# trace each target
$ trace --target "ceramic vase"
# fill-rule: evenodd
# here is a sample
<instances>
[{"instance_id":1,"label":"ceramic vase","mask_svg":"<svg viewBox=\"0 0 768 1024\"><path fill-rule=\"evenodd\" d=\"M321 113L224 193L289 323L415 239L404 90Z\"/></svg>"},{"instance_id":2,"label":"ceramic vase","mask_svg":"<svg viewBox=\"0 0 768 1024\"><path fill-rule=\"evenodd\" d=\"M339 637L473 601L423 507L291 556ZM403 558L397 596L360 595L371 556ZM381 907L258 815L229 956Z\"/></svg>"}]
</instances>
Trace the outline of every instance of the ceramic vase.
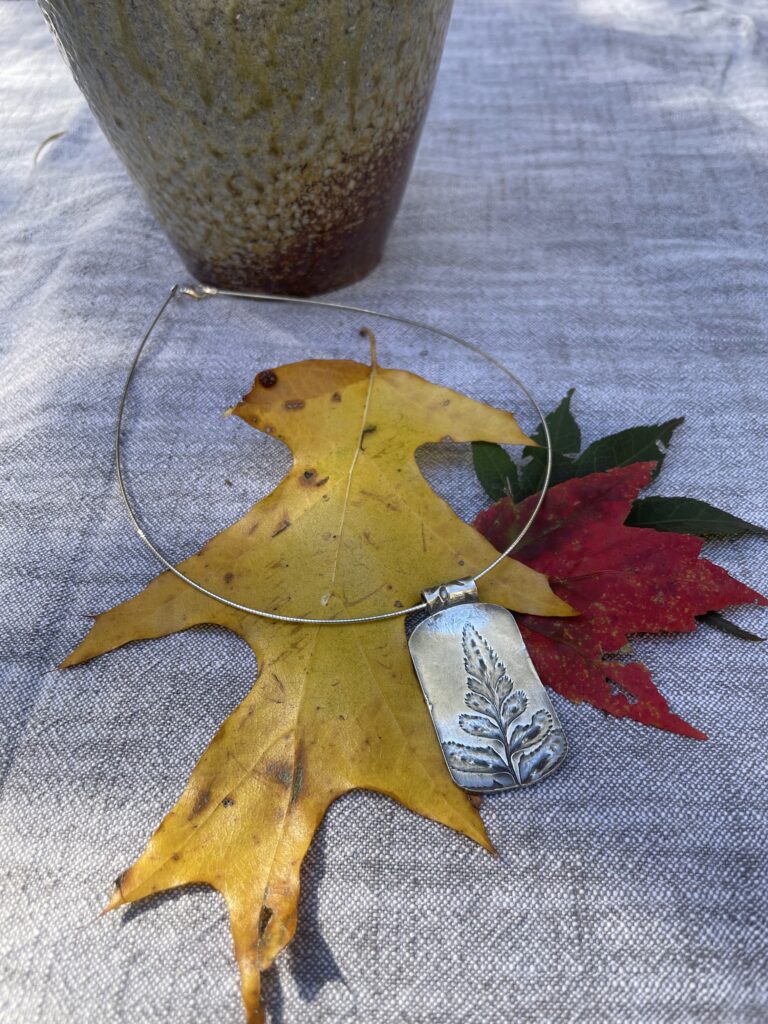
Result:
<instances>
[{"instance_id":1,"label":"ceramic vase","mask_svg":"<svg viewBox=\"0 0 768 1024\"><path fill-rule=\"evenodd\" d=\"M221 287L298 295L318 294L359 280L377 264L405 188L441 55L453 0L40 0L40 5L96 118L187 266L200 281Z\"/></svg>"}]
</instances>

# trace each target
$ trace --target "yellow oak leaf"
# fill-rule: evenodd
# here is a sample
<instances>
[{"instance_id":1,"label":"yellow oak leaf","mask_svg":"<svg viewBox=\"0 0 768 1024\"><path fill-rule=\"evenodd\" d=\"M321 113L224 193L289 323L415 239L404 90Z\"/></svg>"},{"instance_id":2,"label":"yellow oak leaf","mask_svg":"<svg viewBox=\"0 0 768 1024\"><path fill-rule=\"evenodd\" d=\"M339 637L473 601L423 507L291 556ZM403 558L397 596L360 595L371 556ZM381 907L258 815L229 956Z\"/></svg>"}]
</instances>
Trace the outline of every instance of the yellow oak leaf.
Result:
<instances>
[{"instance_id":1,"label":"yellow oak leaf","mask_svg":"<svg viewBox=\"0 0 768 1024\"><path fill-rule=\"evenodd\" d=\"M166 571L135 597L97 617L86 639L62 664L71 667L130 641L159 637L203 623L222 625L243 637L255 653L259 669L255 687L221 727L194 770L184 793L153 835L144 853L120 878L109 909L188 883L207 883L221 892L227 902L248 1021L260 1021L259 977L294 934L301 862L330 803L356 787L376 790L492 849L477 809L450 778L408 655L403 618L358 625L317 626L270 621L239 612L204 595ZM273 492L179 567L195 581L240 603L290 616L333 618L370 615L419 603L422 589L476 572L495 558L496 550L434 493L417 468L416 448L446 438L530 445L512 416L403 371L380 368L374 361L371 367L353 361L307 361L262 372L234 412L253 426L287 443L294 454L293 468ZM508 558L480 584L480 598L535 615L567 616L572 610L552 593L546 577Z\"/></svg>"}]
</instances>

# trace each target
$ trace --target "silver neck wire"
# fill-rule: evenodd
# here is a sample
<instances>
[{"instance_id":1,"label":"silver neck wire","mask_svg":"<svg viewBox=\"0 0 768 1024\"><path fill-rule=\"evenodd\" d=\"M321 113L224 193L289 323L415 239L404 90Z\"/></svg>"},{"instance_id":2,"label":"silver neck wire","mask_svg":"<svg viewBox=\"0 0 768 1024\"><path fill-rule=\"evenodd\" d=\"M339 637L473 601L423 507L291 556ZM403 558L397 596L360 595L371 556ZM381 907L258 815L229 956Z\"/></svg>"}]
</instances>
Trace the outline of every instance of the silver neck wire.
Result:
<instances>
[{"instance_id":1,"label":"silver neck wire","mask_svg":"<svg viewBox=\"0 0 768 1024\"><path fill-rule=\"evenodd\" d=\"M306 305L350 312L392 321L436 334L458 344L489 362L513 381L526 397L536 412L546 443L546 467L538 497L525 524L513 540L490 564L469 578L475 583L493 570L520 545L532 526L543 504L549 484L552 468L551 438L545 417L537 401L523 382L495 357L475 344L439 328L404 317L337 302L218 289L203 285L183 285L175 284L160 307L140 343L130 366L120 401L115 433L115 450L118 487L130 520L138 536L161 564L175 576L202 594L239 612L275 621L316 626L367 623L402 617L427 609L427 601L375 615L329 619L283 615L241 604L208 589L179 570L149 537L132 504L125 481L122 459L122 435L124 415L131 386L142 355L156 327L172 300L180 296L201 300L218 296L269 303Z\"/></svg>"}]
</instances>

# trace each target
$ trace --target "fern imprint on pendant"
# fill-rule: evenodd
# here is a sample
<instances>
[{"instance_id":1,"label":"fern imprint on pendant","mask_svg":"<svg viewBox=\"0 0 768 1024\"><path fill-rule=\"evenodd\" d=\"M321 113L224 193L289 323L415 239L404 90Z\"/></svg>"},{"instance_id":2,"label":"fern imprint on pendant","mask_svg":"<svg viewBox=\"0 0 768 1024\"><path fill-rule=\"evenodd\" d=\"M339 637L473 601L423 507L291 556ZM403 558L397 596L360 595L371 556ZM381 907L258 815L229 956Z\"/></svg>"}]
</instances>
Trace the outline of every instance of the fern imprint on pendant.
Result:
<instances>
[{"instance_id":1,"label":"fern imprint on pendant","mask_svg":"<svg viewBox=\"0 0 768 1024\"><path fill-rule=\"evenodd\" d=\"M436 602L438 609L413 630L409 644L416 671L450 772L455 782L466 790L481 792L515 789L544 779L562 763L568 749L565 735L551 703L531 661L514 618L506 609L465 598L457 603L447 604L445 592Z\"/></svg>"}]
</instances>

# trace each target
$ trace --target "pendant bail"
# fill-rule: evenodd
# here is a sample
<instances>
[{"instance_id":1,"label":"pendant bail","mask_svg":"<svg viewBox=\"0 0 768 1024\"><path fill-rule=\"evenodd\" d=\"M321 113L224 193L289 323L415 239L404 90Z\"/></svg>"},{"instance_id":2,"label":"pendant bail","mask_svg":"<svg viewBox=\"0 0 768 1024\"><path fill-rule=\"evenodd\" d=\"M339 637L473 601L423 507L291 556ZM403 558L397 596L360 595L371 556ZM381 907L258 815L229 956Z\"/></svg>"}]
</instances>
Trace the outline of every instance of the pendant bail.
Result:
<instances>
[{"instance_id":1,"label":"pendant bail","mask_svg":"<svg viewBox=\"0 0 768 1024\"><path fill-rule=\"evenodd\" d=\"M474 578L470 577L448 582L435 587L424 590L422 596L426 604L428 613L432 614L442 609L461 604L478 601L478 591Z\"/></svg>"}]
</instances>

